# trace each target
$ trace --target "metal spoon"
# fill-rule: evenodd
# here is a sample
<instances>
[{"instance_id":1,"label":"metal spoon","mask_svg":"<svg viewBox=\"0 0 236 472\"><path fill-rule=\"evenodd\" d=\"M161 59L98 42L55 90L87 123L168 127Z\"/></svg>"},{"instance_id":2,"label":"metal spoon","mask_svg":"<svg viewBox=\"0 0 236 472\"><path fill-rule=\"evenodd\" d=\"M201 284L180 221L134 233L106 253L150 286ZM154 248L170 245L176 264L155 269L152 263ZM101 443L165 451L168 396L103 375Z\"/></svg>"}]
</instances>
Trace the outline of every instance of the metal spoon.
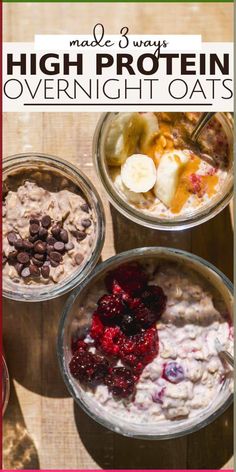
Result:
<instances>
[{"instance_id":1,"label":"metal spoon","mask_svg":"<svg viewBox=\"0 0 236 472\"><path fill-rule=\"evenodd\" d=\"M196 142L201 132L206 125L212 118L215 114L217 112L203 112L201 116L195 127L190 136L191 140L194 142Z\"/></svg>"},{"instance_id":2,"label":"metal spoon","mask_svg":"<svg viewBox=\"0 0 236 472\"><path fill-rule=\"evenodd\" d=\"M216 338L215 341L215 347L219 356L220 356L233 367L234 367L234 359L233 357L228 351L224 350L224 348L220 342L218 338Z\"/></svg>"}]
</instances>

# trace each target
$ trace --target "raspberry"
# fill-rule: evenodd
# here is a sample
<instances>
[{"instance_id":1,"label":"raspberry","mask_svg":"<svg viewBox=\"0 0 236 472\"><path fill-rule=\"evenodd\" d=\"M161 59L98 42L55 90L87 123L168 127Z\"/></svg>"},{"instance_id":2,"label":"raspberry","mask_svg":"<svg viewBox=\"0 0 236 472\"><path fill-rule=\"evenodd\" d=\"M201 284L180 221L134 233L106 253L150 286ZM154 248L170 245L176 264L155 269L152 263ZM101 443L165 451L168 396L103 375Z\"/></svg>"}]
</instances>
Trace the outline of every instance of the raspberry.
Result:
<instances>
[{"instance_id":1,"label":"raspberry","mask_svg":"<svg viewBox=\"0 0 236 472\"><path fill-rule=\"evenodd\" d=\"M158 320L165 310L167 301L167 298L162 288L158 286L153 285L149 285L142 294L141 298L146 307L148 307L151 311L154 316L156 321Z\"/></svg>"},{"instance_id":2,"label":"raspberry","mask_svg":"<svg viewBox=\"0 0 236 472\"><path fill-rule=\"evenodd\" d=\"M158 340L158 336L157 331L155 327L151 327L144 331L144 330L140 333L130 337L124 337L120 346L120 357L123 362L133 368L134 372L139 373L143 370L144 366L146 365L154 359L158 352L159 345Z\"/></svg>"},{"instance_id":3,"label":"raspberry","mask_svg":"<svg viewBox=\"0 0 236 472\"><path fill-rule=\"evenodd\" d=\"M82 340L80 339L76 339L78 340L73 340L71 345L71 349L73 354L80 350L86 351L88 348L88 344L86 343Z\"/></svg>"},{"instance_id":4,"label":"raspberry","mask_svg":"<svg viewBox=\"0 0 236 472\"><path fill-rule=\"evenodd\" d=\"M135 384L136 378L134 377L129 369L122 367L116 367L112 369L108 375L105 380L105 383L108 387L109 391L111 391L114 397L126 398L133 394L135 389Z\"/></svg>"},{"instance_id":5,"label":"raspberry","mask_svg":"<svg viewBox=\"0 0 236 472\"><path fill-rule=\"evenodd\" d=\"M133 262L125 264L120 266L113 271L109 273L106 279L106 284L109 291L114 293L114 284L116 287L117 283L128 295L134 296L144 289L147 283L147 277L142 268L137 262Z\"/></svg>"},{"instance_id":6,"label":"raspberry","mask_svg":"<svg viewBox=\"0 0 236 472\"><path fill-rule=\"evenodd\" d=\"M118 318L124 313L126 308L123 301L122 300L121 296L117 295L104 295L99 299L98 304L97 312L100 316L103 322L106 324L114 323L116 319L117 318Z\"/></svg>"},{"instance_id":7,"label":"raspberry","mask_svg":"<svg viewBox=\"0 0 236 472\"><path fill-rule=\"evenodd\" d=\"M120 343L122 342L122 338L123 334L118 326L114 327L109 327L105 328L105 330L103 336L101 340L101 349L104 354L109 356L118 357L120 350Z\"/></svg>"},{"instance_id":8,"label":"raspberry","mask_svg":"<svg viewBox=\"0 0 236 472\"><path fill-rule=\"evenodd\" d=\"M197 196L202 197L205 192L203 185L202 176L194 173L190 175L189 180L189 191L193 193L199 195Z\"/></svg>"},{"instance_id":9,"label":"raspberry","mask_svg":"<svg viewBox=\"0 0 236 472\"><path fill-rule=\"evenodd\" d=\"M185 379L183 367L179 364L176 362L170 362L166 364L164 364L163 372L162 376L168 381L175 384L180 382Z\"/></svg>"},{"instance_id":10,"label":"raspberry","mask_svg":"<svg viewBox=\"0 0 236 472\"><path fill-rule=\"evenodd\" d=\"M89 335L94 339L97 344L99 344L104 332L105 327L104 326L100 319L100 317L95 313L93 314L92 321L92 322Z\"/></svg>"},{"instance_id":11,"label":"raspberry","mask_svg":"<svg viewBox=\"0 0 236 472\"><path fill-rule=\"evenodd\" d=\"M83 350L80 350L75 353L70 362L69 366L71 374L77 379L82 382L88 384L93 385L98 384L103 382L105 378L108 373L108 369L109 365L106 359L102 357Z\"/></svg>"},{"instance_id":12,"label":"raspberry","mask_svg":"<svg viewBox=\"0 0 236 472\"><path fill-rule=\"evenodd\" d=\"M111 289L113 294L118 295L122 298L123 302L127 303L128 304L132 301L132 297L127 293L123 290L116 280L115 279L112 283L112 289Z\"/></svg>"}]
</instances>

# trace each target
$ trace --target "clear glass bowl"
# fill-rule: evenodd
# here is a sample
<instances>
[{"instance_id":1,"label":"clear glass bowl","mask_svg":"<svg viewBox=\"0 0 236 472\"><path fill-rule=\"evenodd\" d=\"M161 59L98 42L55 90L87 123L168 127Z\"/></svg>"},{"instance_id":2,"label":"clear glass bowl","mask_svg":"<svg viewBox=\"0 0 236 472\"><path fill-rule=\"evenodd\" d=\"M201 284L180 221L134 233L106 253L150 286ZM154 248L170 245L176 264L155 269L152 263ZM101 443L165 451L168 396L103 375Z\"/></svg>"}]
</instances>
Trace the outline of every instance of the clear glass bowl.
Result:
<instances>
[{"instance_id":1,"label":"clear glass bowl","mask_svg":"<svg viewBox=\"0 0 236 472\"><path fill-rule=\"evenodd\" d=\"M57 284L39 285L32 286L24 285L18 285L12 282L3 280L3 296L10 299L21 301L27 301L31 302L42 301L54 298L64 294L72 289L83 281L95 266L100 256L103 247L105 234L105 217L102 202L95 188L88 178L78 169L68 162L56 157L44 154L32 153L11 156L3 160L3 196L6 191L6 182L9 188L17 189L21 182L34 175L34 180L40 184L41 174L51 173L55 176L66 179L75 190L78 189L84 195L94 212L96 219L96 231L94 241L91 250L90 258L86 260L83 265L73 272L67 277ZM38 179L37 177L37 171L40 171Z\"/></svg>"},{"instance_id":2,"label":"clear glass bowl","mask_svg":"<svg viewBox=\"0 0 236 472\"><path fill-rule=\"evenodd\" d=\"M9 379L9 375L6 363L4 358L2 355L2 415L4 415L8 403L10 392L10 386Z\"/></svg>"},{"instance_id":3,"label":"clear glass bowl","mask_svg":"<svg viewBox=\"0 0 236 472\"><path fill-rule=\"evenodd\" d=\"M232 121L227 114L219 112L216 116L223 128L226 134L228 140L230 156L229 155L230 166L227 178L221 190L217 192L217 195L210 200L208 204L198 211L194 211L190 212L186 215L178 216L166 219L149 215L135 208L125 201L116 189L110 176L108 167L106 163L105 154L105 143L108 130L113 119L116 113L103 113L97 125L94 136L93 145L93 157L97 172L110 201L119 212L129 219L140 225L154 229L163 230L181 230L196 226L211 219L226 207L233 195L233 126Z\"/></svg>"},{"instance_id":4,"label":"clear glass bowl","mask_svg":"<svg viewBox=\"0 0 236 472\"><path fill-rule=\"evenodd\" d=\"M182 263L198 272L203 277L211 282L221 294L231 314L232 312L232 300L233 286L226 276L205 260L184 251L168 248L145 247L128 251L112 257L101 264L90 275L72 294L65 305L59 327L58 340L58 357L62 375L70 393L82 409L96 421L111 430L126 436L147 439L167 439L182 436L194 432L207 425L224 412L231 403L233 396L225 385L215 401L208 406L199 416L167 423L161 421L154 424L133 424L130 419L120 418L106 411L106 407L97 403L81 388L79 384L71 375L68 367L71 357L71 338L75 328L79 326L79 330L84 330L90 323L93 310L91 306L91 313L83 309L86 298L95 302L104 292L103 282L108 272L123 263L136 260L143 262L148 260L153 261L168 260ZM100 292L99 296L96 291Z\"/></svg>"}]
</instances>

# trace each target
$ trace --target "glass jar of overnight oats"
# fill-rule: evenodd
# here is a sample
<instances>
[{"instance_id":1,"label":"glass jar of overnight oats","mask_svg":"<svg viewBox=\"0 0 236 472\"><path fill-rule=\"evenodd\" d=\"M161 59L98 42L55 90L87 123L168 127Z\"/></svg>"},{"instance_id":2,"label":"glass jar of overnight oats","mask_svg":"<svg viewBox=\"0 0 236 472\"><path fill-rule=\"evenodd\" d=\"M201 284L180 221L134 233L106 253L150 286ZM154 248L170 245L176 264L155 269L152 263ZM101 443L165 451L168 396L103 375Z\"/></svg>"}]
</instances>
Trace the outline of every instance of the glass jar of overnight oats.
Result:
<instances>
[{"instance_id":1,"label":"glass jar of overnight oats","mask_svg":"<svg viewBox=\"0 0 236 472\"><path fill-rule=\"evenodd\" d=\"M152 113L134 113L107 113L102 115L97 127L94 137L94 145L93 155L98 174L111 202L115 208L128 218L137 223L150 228L166 230L180 230L198 225L210 219L220 212L229 202L232 196L233 188L233 122L231 114L217 113L201 133L196 146L191 143L190 135L201 113Z\"/></svg>"},{"instance_id":2,"label":"glass jar of overnight oats","mask_svg":"<svg viewBox=\"0 0 236 472\"><path fill-rule=\"evenodd\" d=\"M232 301L233 287L230 281L217 269L206 261L192 254L176 249L151 247L135 249L115 256L100 264L86 280L76 290L68 300L63 311L58 334L58 357L64 380L71 394L82 408L95 420L113 431L132 437L148 439L165 439L181 436L198 430L207 425L225 411L232 401L233 369L223 362L216 349L215 340L219 339L225 350L233 352Z\"/></svg>"},{"instance_id":3,"label":"glass jar of overnight oats","mask_svg":"<svg viewBox=\"0 0 236 472\"><path fill-rule=\"evenodd\" d=\"M57 157L41 154L32 153L11 156L3 160L3 295L7 298L22 301L41 301L54 298L71 290L85 278L95 266L100 256L104 241L105 225L105 218L102 203L98 194L92 183L81 171L71 164Z\"/></svg>"}]
</instances>

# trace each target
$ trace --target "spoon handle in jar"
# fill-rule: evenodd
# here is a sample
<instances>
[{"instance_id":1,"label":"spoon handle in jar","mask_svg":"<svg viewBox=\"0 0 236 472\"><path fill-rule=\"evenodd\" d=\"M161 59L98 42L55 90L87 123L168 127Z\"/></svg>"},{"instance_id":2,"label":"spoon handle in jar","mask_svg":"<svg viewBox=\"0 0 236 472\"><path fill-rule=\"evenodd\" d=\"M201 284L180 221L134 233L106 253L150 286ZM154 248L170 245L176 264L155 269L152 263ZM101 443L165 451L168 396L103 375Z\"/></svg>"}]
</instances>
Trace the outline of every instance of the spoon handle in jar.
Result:
<instances>
[{"instance_id":1,"label":"spoon handle in jar","mask_svg":"<svg viewBox=\"0 0 236 472\"><path fill-rule=\"evenodd\" d=\"M234 367L234 357L227 351L225 351L223 347L218 338L216 338L215 341L215 347L219 355L227 362L233 367Z\"/></svg>"},{"instance_id":2,"label":"spoon handle in jar","mask_svg":"<svg viewBox=\"0 0 236 472\"><path fill-rule=\"evenodd\" d=\"M208 122L210 121L215 114L217 112L203 112L196 126L191 134L191 137L192 141L197 141L199 135Z\"/></svg>"}]
</instances>

